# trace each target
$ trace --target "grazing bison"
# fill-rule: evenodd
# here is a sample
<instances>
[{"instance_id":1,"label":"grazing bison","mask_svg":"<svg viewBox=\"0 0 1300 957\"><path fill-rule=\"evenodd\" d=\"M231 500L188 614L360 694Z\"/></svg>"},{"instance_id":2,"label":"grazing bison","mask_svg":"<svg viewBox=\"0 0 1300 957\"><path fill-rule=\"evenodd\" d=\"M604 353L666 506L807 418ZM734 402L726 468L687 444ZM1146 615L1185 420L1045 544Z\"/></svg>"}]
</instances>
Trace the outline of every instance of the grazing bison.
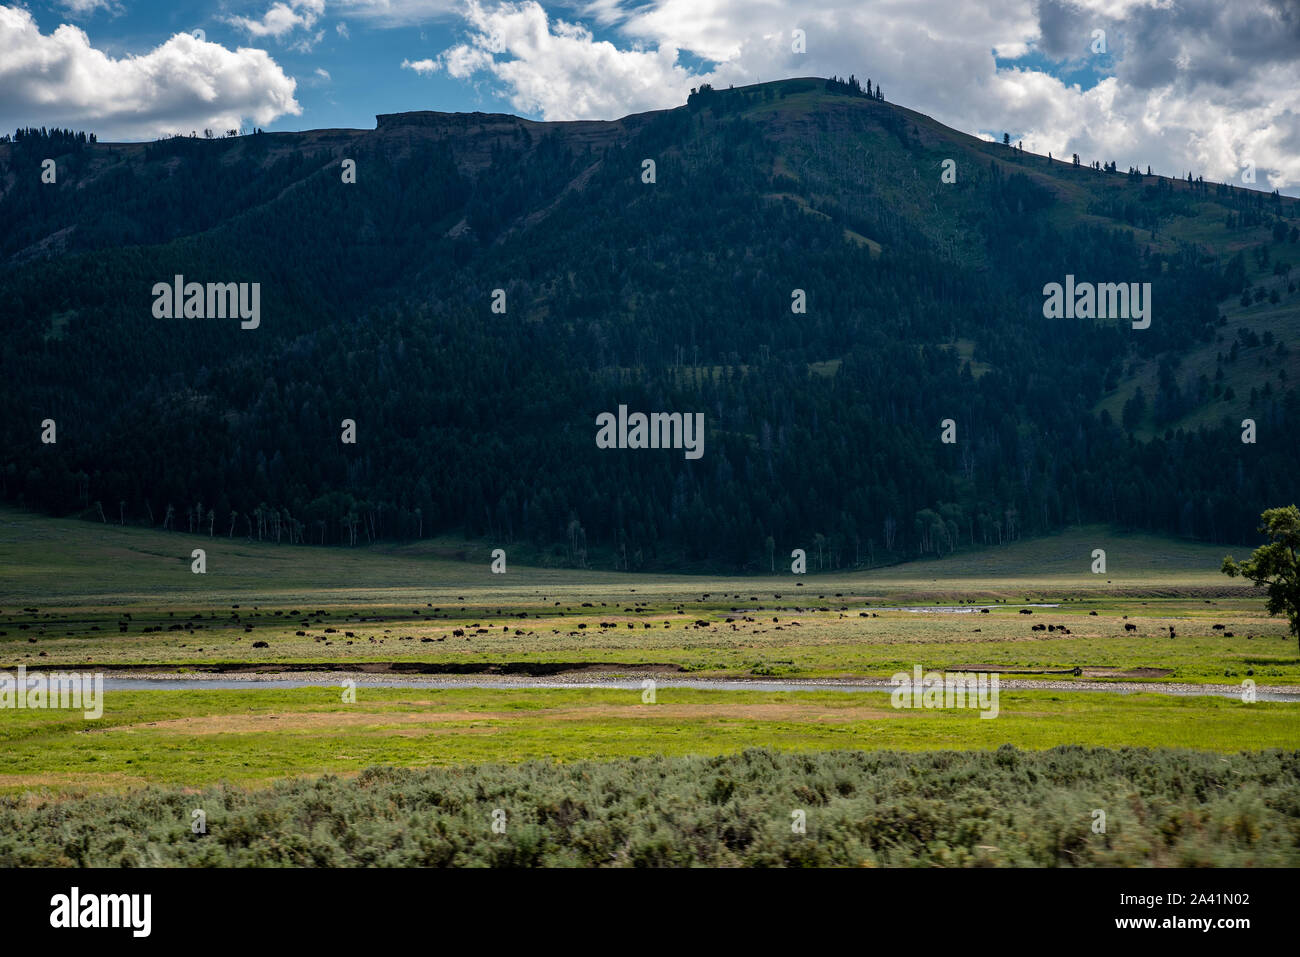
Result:
<instances>
[{"instance_id":1,"label":"grazing bison","mask_svg":"<svg viewBox=\"0 0 1300 957\"><path fill-rule=\"evenodd\" d=\"M1137 626L1132 623L1126 623L1124 627L1126 632L1132 632L1137 630Z\"/></svg>"}]
</instances>

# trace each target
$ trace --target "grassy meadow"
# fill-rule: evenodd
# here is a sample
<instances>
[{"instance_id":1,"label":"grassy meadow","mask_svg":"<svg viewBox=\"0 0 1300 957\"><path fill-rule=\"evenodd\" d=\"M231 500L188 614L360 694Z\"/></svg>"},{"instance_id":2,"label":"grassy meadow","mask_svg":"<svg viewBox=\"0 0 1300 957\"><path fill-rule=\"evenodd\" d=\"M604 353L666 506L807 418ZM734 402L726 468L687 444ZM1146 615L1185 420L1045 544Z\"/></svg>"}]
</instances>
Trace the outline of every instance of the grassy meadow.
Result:
<instances>
[{"instance_id":1,"label":"grassy meadow","mask_svg":"<svg viewBox=\"0 0 1300 957\"><path fill-rule=\"evenodd\" d=\"M337 671L338 685L277 687L109 690L99 719L66 710L0 710L0 862L23 864L301 865L408 864L1294 864L1300 843L1295 805L1280 799L1282 775L1296 775L1300 704L1153 692L1152 685L1300 686L1297 644L1251 586L1218 573L1224 550L1095 527L944 559L844 573L787 575L741 578L622 574L510 564L504 576L490 573L490 545L442 540L379 549L293 547L32 516L0 511L0 670L73 668L134 673ZM996 720L972 710L894 709L886 692L661 687L643 700L640 677L882 679L920 664L926 671L985 670L1098 690L1002 688ZM631 688L356 685L353 701L342 686L348 670L458 675L608 673L631 679ZM479 820L509 787L518 825L500 840L480 833ZM1088 830L1088 812L1110 806L1123 826L1100 840ZM191 836L184 809L197 802L210 811L211 838ZM788 806L816 806L807 835L790 836ZM1106 549L1108 573L1091 573L1092 549ZM191 572L191 549L206 549L206 574Z\"/></svg>"},{"instance_id":2,"label":"grassy meadow","mask_svg":"<svg viewBox=\"0 0 1300 957\"><path fill-rule=\"evenodd\" d=\"M379 763L408 767L544 760L614 760L649 755L721 755L760 745L782 751L995 749L1005 744L1032 751L1073 744L1101 747L1193 747L1224 753L1296 746L1300 728L1294 703L1242 701L1217 697L1002 690L997 718L985 719L974 709L894 709L886 692L851 693L831 690L787 692L657 688L654 703L644 703L641 689L539 688L385 688L360 685L352 702L344 702L341 687L241 690L156 690L107 692L102 718L86 721L78 711L8 711L3 726L0 793L72 793L155 785L205 787L224 782L263 786L283 776L357 772Z\"/></svg>"},{"instance_id":3,"label":"grassy meadow","mask_svg":"<svg viewBox=\"0 0 1300 957\"><path fill-rule=\"evenodd\" d=\"M887 677L901 670L979 668L1028 673L1080 671L1079 680L1162 680L1197 683L1300 684L1300 656L1283 620L1269 617L1255 588L1217 572L1223 549L1090 528L988 551L849 574L728 578L583 572L510 565L504 576L490 573L489 546L449 542L371 549L288 547L31 517L11 511L0 515L0 665L205 667L401 663L454 672L503 666L611 665L731 677ZM1106 548L1108 574L1091 574L1091 551ZM191 549L206 549L207 573L190 571ZM921 611L935 606L971 608L964 614ZM1025 610L1025 603L1058 604Z\"/></svg>"}]
</instances>

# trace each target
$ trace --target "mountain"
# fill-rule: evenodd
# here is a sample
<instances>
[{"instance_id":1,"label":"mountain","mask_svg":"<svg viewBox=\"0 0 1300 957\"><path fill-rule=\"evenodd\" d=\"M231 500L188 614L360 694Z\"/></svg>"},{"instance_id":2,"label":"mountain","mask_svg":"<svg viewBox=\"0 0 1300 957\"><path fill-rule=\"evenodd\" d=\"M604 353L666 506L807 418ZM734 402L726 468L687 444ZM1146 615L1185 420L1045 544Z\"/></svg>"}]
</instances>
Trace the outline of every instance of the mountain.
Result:
<instances>
[{"instance_id":1,"label":"mountain","mask_svg":"<svg viewBox=\"0 0 1300 957\"><path fill-rule=\"evenodd\" d=\"M1300 466L1296 291L1297 201L1273 193L1045 157L966 135L842 81L800 78L730 90L700 89L683 107L604 122L539 123L508 115L421 113L380 115L375 128L107 144L64 131L28 131L0 146L0 296L7 324L0 352L0 497L47 512L323 545L460 533L512 547L536 561L621 568L769 569L804 547L812 569L894 561L1099 522L1220 542L1250 542L1262 508L1295 500ZM702 414L704 451L597 447L598 415L640 412ZM1045 317L1046 286L1149 283L1150 319ZM203 284L258 284L257 319L175 317L174 277ZM55 183L42 183L42 160L54 159Z\"/></svg>"}]
</instances>

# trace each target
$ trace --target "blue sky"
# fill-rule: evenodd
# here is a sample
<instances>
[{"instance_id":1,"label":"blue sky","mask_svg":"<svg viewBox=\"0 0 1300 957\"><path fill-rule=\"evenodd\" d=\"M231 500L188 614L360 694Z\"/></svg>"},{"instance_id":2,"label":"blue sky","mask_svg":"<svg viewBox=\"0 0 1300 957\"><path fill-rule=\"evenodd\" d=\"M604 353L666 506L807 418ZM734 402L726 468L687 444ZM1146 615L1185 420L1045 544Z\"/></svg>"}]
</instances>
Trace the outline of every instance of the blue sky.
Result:
<instances>
[{"instance_id":1,"label":"blue sky","mask_svg":"<svg viewBox=\"0 0 1300 957\"><path fill-rule=\"evenodd\" d=\"M789 76L857 73L883 84L887 97L967 132L998 139L1006 131L1033 151L1138 165L1169 174L1241 181L1242 170L1254 163L1258 186L1296 194L1300 181L1300 5L1293 0L988 0L822 0L814 4L753 0L223 0L171 3L153 0L0 0L0 130L30 124L94 130L105 140L150 138L191 129L373 127L375 113L421 110L511 112L537 119L602 119L678 105L699 82L737 85Z\"/></svg>"}]
</instances>

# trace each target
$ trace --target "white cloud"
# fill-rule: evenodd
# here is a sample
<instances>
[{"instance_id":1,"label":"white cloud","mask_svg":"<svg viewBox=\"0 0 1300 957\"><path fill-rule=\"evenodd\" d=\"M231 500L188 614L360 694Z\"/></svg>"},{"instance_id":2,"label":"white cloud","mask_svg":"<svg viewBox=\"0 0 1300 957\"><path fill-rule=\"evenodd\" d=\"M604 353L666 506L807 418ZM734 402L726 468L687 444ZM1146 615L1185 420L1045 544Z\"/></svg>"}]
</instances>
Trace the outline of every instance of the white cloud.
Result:
<instances>
[{"instance_id":1,"label":"white cloud","mask_svg":"<svg viewBox=\"0 0 1300 957\"><path fill-rule=\"evenodd\" d=\"M1112 0L1040 0L1039 15L1043 45L1059 51L1086 29L1105 28L1113 61L1112 76L1088 90L1041 82L1042 99L1021 112L1028 146L1030 134L1089 160L1116 160L1121 170L1130 164L1174 175L1193 173L1214 181L1238 180L1243 163L1253 159L1260 169L1259 183L1295 193L1300 181L1300 10L1263 0L1241 0L1228 6L1213 0L1183 0L1179 3Z\"/></svg>"},{"instance_id":2,"label":"white cloud","mask_svg":"<svg viewBox=\"0 0 1300 957\"><path fill-rule=\"evenodd\" d=\"M102 139L143 139L190 130L239 128L244 119L263 127L281 115L302 113L294 96L296 83L263 50L241 48L232 51L220 45L198 40L190 34L178 34L147 53L114 59L93 48L84 30L65 24L44 36L28 10L0 5L0 129L26 125L70 125L98 133Z\"/></svg>"},{"instance_id":3,"label":"white cloud","mask_svg":"<svg viewBox=\"0 0 1300 957\"><path fill-rule=\"evenodd\" d=\"M1292 7L1269 0L1088 0L890 0L865 6L856 0L825 0L805 8L771 0L595 0L577 6L582 18L607 32L598 39L587 26L555 17L534 0L487 4L472 0L461 10L467 37L432 61L454 77L491 76L515 109L551 119L606 118L682 104L690 86L740 84L791 76L853 74L883 83L886 96L961 130L1006 130L1034 150L1154 168L1172 174L1190 170L1218 180L1235 176L1248 151L1272 186L1295 188L1300 182L1300 18ZM1035 51L1078 68L1106 70L1087 90L1036 67L999 68L996 57L1019 59ZM1106 29L1109 57L1093 58L1089 52L1093 29ZM791 33L797 27L807 34L806 54L791 51ZM704 63L691 68L678 51Z\"/></svg>"},{"instance_id":4,"label":"white cloud","mask_svg":"<svg viewBox=\"0 0 1300 957\"><path fill-rule=\"evenodd\" d=\"M1028 55L1032 49L1029 43L1022 41L1009 41L994 47L994 53L996 57L1003 59L1016 59Z\"/></svg>"},{"instance_id":5,"label":"white cloud","mask_svg":"<svg viewBox=\"0 0 1300 957\"><path fill-rule=\"evenodd\" d=\"M502 82L513 107L523 112L540 114L545 119L604 118L681 103L694 76L678 62L677 49L662 45L654 50L620 50L608 41L597 41L586 27L551 18L536 0L519 3L504 3L489 10L470 0L464 15L472 28L468 42L449 48L420 73L443 69L452 77L465 78L486 71Z\"/></svg>"},{"instance_id":6,"label":"white cloud","mask_svg":"<svg viewBox=\"0 0 1300 957\"><path fill-rule=\"evenodd\" d=\"M77 18L86 17L101 9L114 13L119 13L123 10L120 5L113 0L57 0L58 6L68 15Z\"/></svg>"},{"instance_id":7,"label":"white cloud","mask_svg":"<svg viewBox=\"0 0 1300 957\"><path fill-rule=\"evenodd\" d=\"M1016 50L1036 34L1036 25L1027 0L994 0L993 6L952 5L946 0L921 0L886 10L865 10L854 0L831 0L809 10L767 0L661 0L651 4L621 5L615 0L596 0L582 8L595 23L611 28L626 41L620 45L595 37L586 26L551 17L537 0L486 5L470 0L462 13L469 33L466 41L443 52L437 62L458 78L484 71L498 79L513 107L548 119L611 118L633 112L681 105L692 86L740 84L800 75L856 74L886 78L932 72L944 78L964 70L966 77L952 84L954 90L968 82L969 75L993 72L992 47ZM942 49L920 71L913 50L926 47L934 54L936 44ZM807 54L791 50L794 29L806 31ZM687 67L678 51L707 62L700 68ZM944 24L942 35L932 24Z\"/></svg>"},{"instance_id":8,"label":"white cloud","mask_svg":"<svg viewBox=\"0 0 1300 957\"><path fill-rule=\"evenodd\" d=\"M358 18L368 20L379 26L388 27L405 26L447 17L463 7L461 0L334 0L331 7Z\"/></svg>"},{"instance_id":9,"label":"white cloud","mask_svg":"<svg viewBox=\"0 0 1300 957\"><path fill-rule=\"evenodd\" d=\"M301 53L310 53L315 46L322 40L325 34L325 29L320 29L314 34L303 37L297 41L289 45L289 49Z\"/></svg>"},{"instance_id":10,"label":"white cloud","mask_svg":"<svg viewBox=\"0 0 1300 957\"><path fill-rule=\"evenodd\" d=\"M346 22L340 21L335 26L336 31L339 36L345 39L350 39L350 34Z\"/></svg>"},{"instance_id":11,"label":"white cloud","mask_svg":"<svg viewBox=\"0 0 1300 957\"><path fill-rule=\"evenodd\" d=\"M287 0L287 2L274 2L261 19L253 19L239 16L226 18L228 22L246 31L253 37L270 37L281 39L298 28L310 30L324 12L324 0Z\"/></svg>"},{"instance_id":12,"label":"white cloud","mask_svg":"<svg viewBox=\"0 0 1300 957\"><path fill-rule=\"evenodd\" d=\"M314 71L315 75L326 81L330 81L332 79L331 75L327 70L318 67Z\"/></svg>"},{"instance_id":13,"label":"white cloud","mask_svg":"<svg viewBox=\"0 0 1300 957\"><path fill-rule=\"evenodd\" d=\"M401 64L401 68L412 70L418 74L423 75L427 75L435 72L440 69L440 64L431 59L425 59L416 61L412 61L404 59Z\"/></svg>"},{"instance_id":14,"label":"white cloud","mask_svg":"<svg viewBox=\"0 0 1300 957\"><path fill-rule=\"evenodd\" d=\"M1087 12L1095 14L1108 19L1120 19L1141 8L1162 9L1170 9L1174 4L1174 0L1072 0L1073 5Z\"/></svg>"}]
</instances>

